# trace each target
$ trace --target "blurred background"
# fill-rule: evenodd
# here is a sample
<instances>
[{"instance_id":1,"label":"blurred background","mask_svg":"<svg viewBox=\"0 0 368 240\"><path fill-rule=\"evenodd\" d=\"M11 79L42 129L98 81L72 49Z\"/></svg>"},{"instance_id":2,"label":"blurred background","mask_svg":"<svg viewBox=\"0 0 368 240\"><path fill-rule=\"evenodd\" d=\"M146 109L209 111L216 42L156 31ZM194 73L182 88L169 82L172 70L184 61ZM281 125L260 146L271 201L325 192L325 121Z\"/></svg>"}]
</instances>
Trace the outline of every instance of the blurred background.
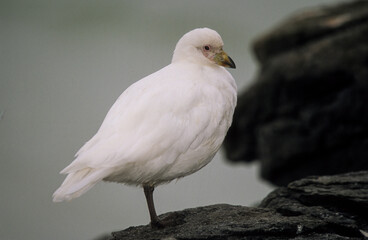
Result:
<instances>
[{"instance_id":1,"label":"blurred background","mask_svg":"<svg viewBox=\"0 0 368 240\"><path fill-rule=\"evenodd\" d=\"M295 11L308 7L337 2L333 0L295 0L181 1L160 0L156 1L55 1L37 0L33 1L3 0L0 4L0 188L0 239L12 240L25 239L96 239L100 236L135 225L148 224L149 217L142 189L122 185L101 183L79 198L67 203L52 203L51 195L65 178L58 172L72 161L75 153L87 140L95 134L108 110L119 95L132 83L170 63L175 44L183 34L197 27L209 27L219 32L225 43L224 49L236 63L237 69L229 70L236 80L240 91L247 87L256 73L257 67L249 49L252 40ZM257 164L228 164L221 151L211 163L200 171L188 177L157 188L154 197L158 214L193 207L220 203L253 206L274 188L258 179Z\"/></svg>"}]
</instances>

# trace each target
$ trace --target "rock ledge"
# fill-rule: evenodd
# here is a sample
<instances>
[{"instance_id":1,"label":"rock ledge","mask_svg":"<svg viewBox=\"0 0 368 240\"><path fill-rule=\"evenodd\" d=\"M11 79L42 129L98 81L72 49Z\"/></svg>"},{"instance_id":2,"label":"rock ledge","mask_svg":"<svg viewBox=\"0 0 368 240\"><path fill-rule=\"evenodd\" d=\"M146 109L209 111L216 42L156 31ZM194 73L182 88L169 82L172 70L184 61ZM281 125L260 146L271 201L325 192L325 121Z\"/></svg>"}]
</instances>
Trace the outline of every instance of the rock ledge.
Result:
<instances>
[{"instance_id":1,"label":"rock ledge","mask_svg":"<svg viewBox=\"0 0 368 240\"><path fill-rule=\"evenodd\" d=\"M236 240L241 239L264 239L268 240L275 239L342 239L364 239L364 234L368 234L368 171L331 176L311 177L292 182L286 187L278 188L267 196L258 207L249 207L220 204L183 210L175 213L181 221L178 225L159 230L151 229L149 225L132 227L119 232L113 232L111 240L118 240L143 239L147 240L160 239L172 240L211 239L215 240L222 239ZM159 217L166 217L168 213Z\"/></svg>"}]
</instances>

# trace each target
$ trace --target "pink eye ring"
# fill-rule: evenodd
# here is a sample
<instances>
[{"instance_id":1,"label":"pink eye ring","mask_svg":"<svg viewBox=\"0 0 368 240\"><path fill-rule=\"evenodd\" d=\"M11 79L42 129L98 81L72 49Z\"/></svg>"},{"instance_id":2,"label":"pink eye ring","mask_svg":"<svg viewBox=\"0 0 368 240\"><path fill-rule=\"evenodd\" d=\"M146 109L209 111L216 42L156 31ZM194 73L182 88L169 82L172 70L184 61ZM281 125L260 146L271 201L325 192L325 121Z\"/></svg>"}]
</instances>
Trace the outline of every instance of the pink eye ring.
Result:
<instances>
[{"instance_id":1,"label":"pink eye ring","mask_svg":"<svg viewBox=\"0 0 368 240\"><path fill-rule=\"evenodd\" d=\"M207 45L203 47L204 50L209 51L210 50L210 46L208 45Z\"/></svg>"}]
</instances>

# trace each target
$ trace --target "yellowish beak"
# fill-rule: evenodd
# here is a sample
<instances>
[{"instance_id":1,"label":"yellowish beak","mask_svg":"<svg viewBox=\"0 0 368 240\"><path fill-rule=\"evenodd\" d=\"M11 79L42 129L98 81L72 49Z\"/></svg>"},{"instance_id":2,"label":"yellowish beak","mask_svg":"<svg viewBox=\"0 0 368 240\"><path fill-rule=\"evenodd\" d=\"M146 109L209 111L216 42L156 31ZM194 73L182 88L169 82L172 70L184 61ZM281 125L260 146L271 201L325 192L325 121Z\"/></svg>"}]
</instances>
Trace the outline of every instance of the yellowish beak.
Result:
<instances>
[{"instance_id":1,"label":"yellowish beak","mask_svg":"<svg viewBox=\"0 0 368 240\"><path fill-rule=\"evenodd\" d=\"M222 51L218 53L216 53L214 59L215 63L221 66L232 68L236 68L236 66L234 62L226 53L227 52Z\"/></svg>"}]
</instances>

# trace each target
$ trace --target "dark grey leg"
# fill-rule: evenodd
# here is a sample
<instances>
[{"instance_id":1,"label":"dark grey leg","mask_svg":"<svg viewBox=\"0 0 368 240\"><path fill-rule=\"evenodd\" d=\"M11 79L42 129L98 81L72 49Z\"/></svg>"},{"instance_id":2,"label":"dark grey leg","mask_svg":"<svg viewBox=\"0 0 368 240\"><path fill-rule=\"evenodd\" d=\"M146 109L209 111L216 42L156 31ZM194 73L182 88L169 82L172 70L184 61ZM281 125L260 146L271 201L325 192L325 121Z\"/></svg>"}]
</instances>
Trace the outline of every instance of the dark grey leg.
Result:
<instances>
[{"instance_id":1,"label":"dark grey leg","mask_svg":"<svg viewBox=\"0 0 368 240\"><path fill-rule=\"evenodd\" d=\"M163 225L160 221L156 213L154 204L153 197L154 186L143 186L146 199L150 215L151 222L151 226L155 228L162 228L163 226Z\"/></svg>"}]
</instances>

